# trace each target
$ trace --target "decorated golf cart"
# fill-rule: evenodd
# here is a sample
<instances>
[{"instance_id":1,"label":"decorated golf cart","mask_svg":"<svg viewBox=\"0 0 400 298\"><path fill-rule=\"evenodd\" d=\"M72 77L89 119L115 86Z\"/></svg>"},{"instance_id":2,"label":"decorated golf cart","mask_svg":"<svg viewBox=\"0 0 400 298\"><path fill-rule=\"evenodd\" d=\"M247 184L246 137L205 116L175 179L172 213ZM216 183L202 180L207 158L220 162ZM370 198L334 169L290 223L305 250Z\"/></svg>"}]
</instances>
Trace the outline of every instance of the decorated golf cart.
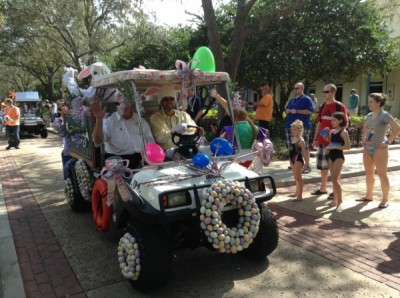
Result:
<instances>
[{"instance_id":1,"label":"decorated golf cart","mask_svg":"<svg viewBox=\"0 0 400 298\"><path fill-rule=\"evenodd\" d=\"M216 137L207 141L199 133L199 129L195 129L193 134L171 134L175 147L173 154L164 152L157 143L146 143L142 134L142 149L143 163L141 168L134 170L128 169L126 161L116 158L104 160L101 147L95 148L91 138L94 121L89 108L83 107L80 111L84 117L77 117L72 113L66 115L64 131L73 139L69 146L68 158L63 158L65 178L65 195L73 210L78 212L91 210L97 230L104 233L115 233L118 229L125 232L119 243L116 258L122 273L137 290L146 291L159 287L166 283L171 274L173 251L182 247L194 248L204 246L218 253L236 253L250 258L263 259L277 247L279 235L276 220L266 204L276 193L274 179L258 167L248 168L241 165L241 159L249 156L265 166L266 159L271 152L270 143L255 142L253 149L241 150L240 143ZM200 71L180 61L175 70L156 70L138 69L107 73L92 78L92 87L96 89L97 95L104 106L112 106L112 97L104 96L119 87L146 120L159 109L160 95L153 91L168 86L176 86L178 102L190 83L206 98L212 88L225 89L229 96L228 84L229 78L228 73ZM228 97L229 115L233 115L231 101ZM138 127L142 128L142 118L138 116ZM211 101L206 106L214 106ZM236 138L237 132L233 124Z\"/></svg>"}]
</instances>

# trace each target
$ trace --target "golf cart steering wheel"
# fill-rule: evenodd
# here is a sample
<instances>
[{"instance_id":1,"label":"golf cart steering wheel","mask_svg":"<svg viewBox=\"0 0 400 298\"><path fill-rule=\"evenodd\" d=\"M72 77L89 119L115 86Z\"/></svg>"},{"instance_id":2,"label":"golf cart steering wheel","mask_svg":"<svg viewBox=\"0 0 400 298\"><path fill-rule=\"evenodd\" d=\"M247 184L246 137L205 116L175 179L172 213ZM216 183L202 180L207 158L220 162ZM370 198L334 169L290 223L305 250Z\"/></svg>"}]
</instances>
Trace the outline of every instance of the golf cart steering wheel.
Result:
<instances>
[{"instance_id":1,"label":"golf cart steering wheel","mask_svg":"<svg viewBox=\"0 0 400 298\"><path fill-rule=\"evenodd\" d=\"M172 141L177 147L177 152L186 158L192 158L198 151L196 144L200 137L200 127L192 125L187 125L187 128L195 128L195 132L192 134L182 134L174 132L171 132Z\"/></svg>"}]
</instances>

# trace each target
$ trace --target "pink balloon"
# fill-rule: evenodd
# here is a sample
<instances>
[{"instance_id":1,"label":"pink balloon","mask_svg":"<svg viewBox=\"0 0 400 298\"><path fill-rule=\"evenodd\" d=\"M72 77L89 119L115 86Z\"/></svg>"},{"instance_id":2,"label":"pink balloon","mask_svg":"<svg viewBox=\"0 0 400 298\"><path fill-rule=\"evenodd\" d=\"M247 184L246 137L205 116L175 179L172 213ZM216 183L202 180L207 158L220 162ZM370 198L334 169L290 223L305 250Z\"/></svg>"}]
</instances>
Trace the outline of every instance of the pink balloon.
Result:
<instances>
[{"instance_id":1,"label":"pink balloon","mask_svg":"<svg viewBox=\"0 0 400 298\"><path fill-rule=\"evenodd\" d=\"M146 154L149 161L154 163L158 163L163 162L165 158L165 154L162 148L158 144L154 143L147 143L145 147L146 147Z\"/></svg>"}]
</instances>

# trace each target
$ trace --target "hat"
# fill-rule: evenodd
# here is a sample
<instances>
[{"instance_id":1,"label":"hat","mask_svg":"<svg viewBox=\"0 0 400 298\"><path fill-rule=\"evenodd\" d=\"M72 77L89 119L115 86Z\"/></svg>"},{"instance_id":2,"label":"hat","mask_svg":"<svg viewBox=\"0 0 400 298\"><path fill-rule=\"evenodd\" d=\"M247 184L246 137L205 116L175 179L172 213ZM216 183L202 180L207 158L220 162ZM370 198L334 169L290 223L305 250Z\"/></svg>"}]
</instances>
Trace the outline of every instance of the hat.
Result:
<instances>
[{"instance_id":1,"label":"hat","mask_svg":"<svg viewBox=\"0 0 400 298\"><path fill-rule=\"evenodd\" d=\"M356 89L351 89L350 93L351 92L355 92L356 94Z\"/></svg>"},{"instance_id":2,"label":"hat","mask_svg":"<svg viewBox=\"0 0 400 298\"><path fill-rule=\"evenodd\" d=\"M270 87L267 85L265 85L260 88L260 89L264 91L264 89L267 93L268 92L270 91Z\"/></svg>"}]
</instances>

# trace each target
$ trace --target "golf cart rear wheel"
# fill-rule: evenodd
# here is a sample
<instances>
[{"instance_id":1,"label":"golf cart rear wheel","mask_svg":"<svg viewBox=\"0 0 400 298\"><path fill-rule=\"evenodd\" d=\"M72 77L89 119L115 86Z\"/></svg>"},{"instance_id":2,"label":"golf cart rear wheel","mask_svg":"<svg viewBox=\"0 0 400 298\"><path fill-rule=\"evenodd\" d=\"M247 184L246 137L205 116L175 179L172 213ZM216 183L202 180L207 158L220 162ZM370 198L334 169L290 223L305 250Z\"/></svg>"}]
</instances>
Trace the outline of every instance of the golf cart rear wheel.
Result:
<instances>
[{"instance_id":1,"label":"golf cart rear wheel","mask_svg":"<svg viewBox=\"0 0 400 298\"><path fill-rule=\"evenodd\" d=\"M76 212L87 212L91 210L91 202L84 200L84 199L79 189L76 174L75 167L75 163L69 166L68 171L68 177L71 181L72 182L73 194L72 200L69 201L70 206L73 211Z\"/></svg>"}]
</instances>

